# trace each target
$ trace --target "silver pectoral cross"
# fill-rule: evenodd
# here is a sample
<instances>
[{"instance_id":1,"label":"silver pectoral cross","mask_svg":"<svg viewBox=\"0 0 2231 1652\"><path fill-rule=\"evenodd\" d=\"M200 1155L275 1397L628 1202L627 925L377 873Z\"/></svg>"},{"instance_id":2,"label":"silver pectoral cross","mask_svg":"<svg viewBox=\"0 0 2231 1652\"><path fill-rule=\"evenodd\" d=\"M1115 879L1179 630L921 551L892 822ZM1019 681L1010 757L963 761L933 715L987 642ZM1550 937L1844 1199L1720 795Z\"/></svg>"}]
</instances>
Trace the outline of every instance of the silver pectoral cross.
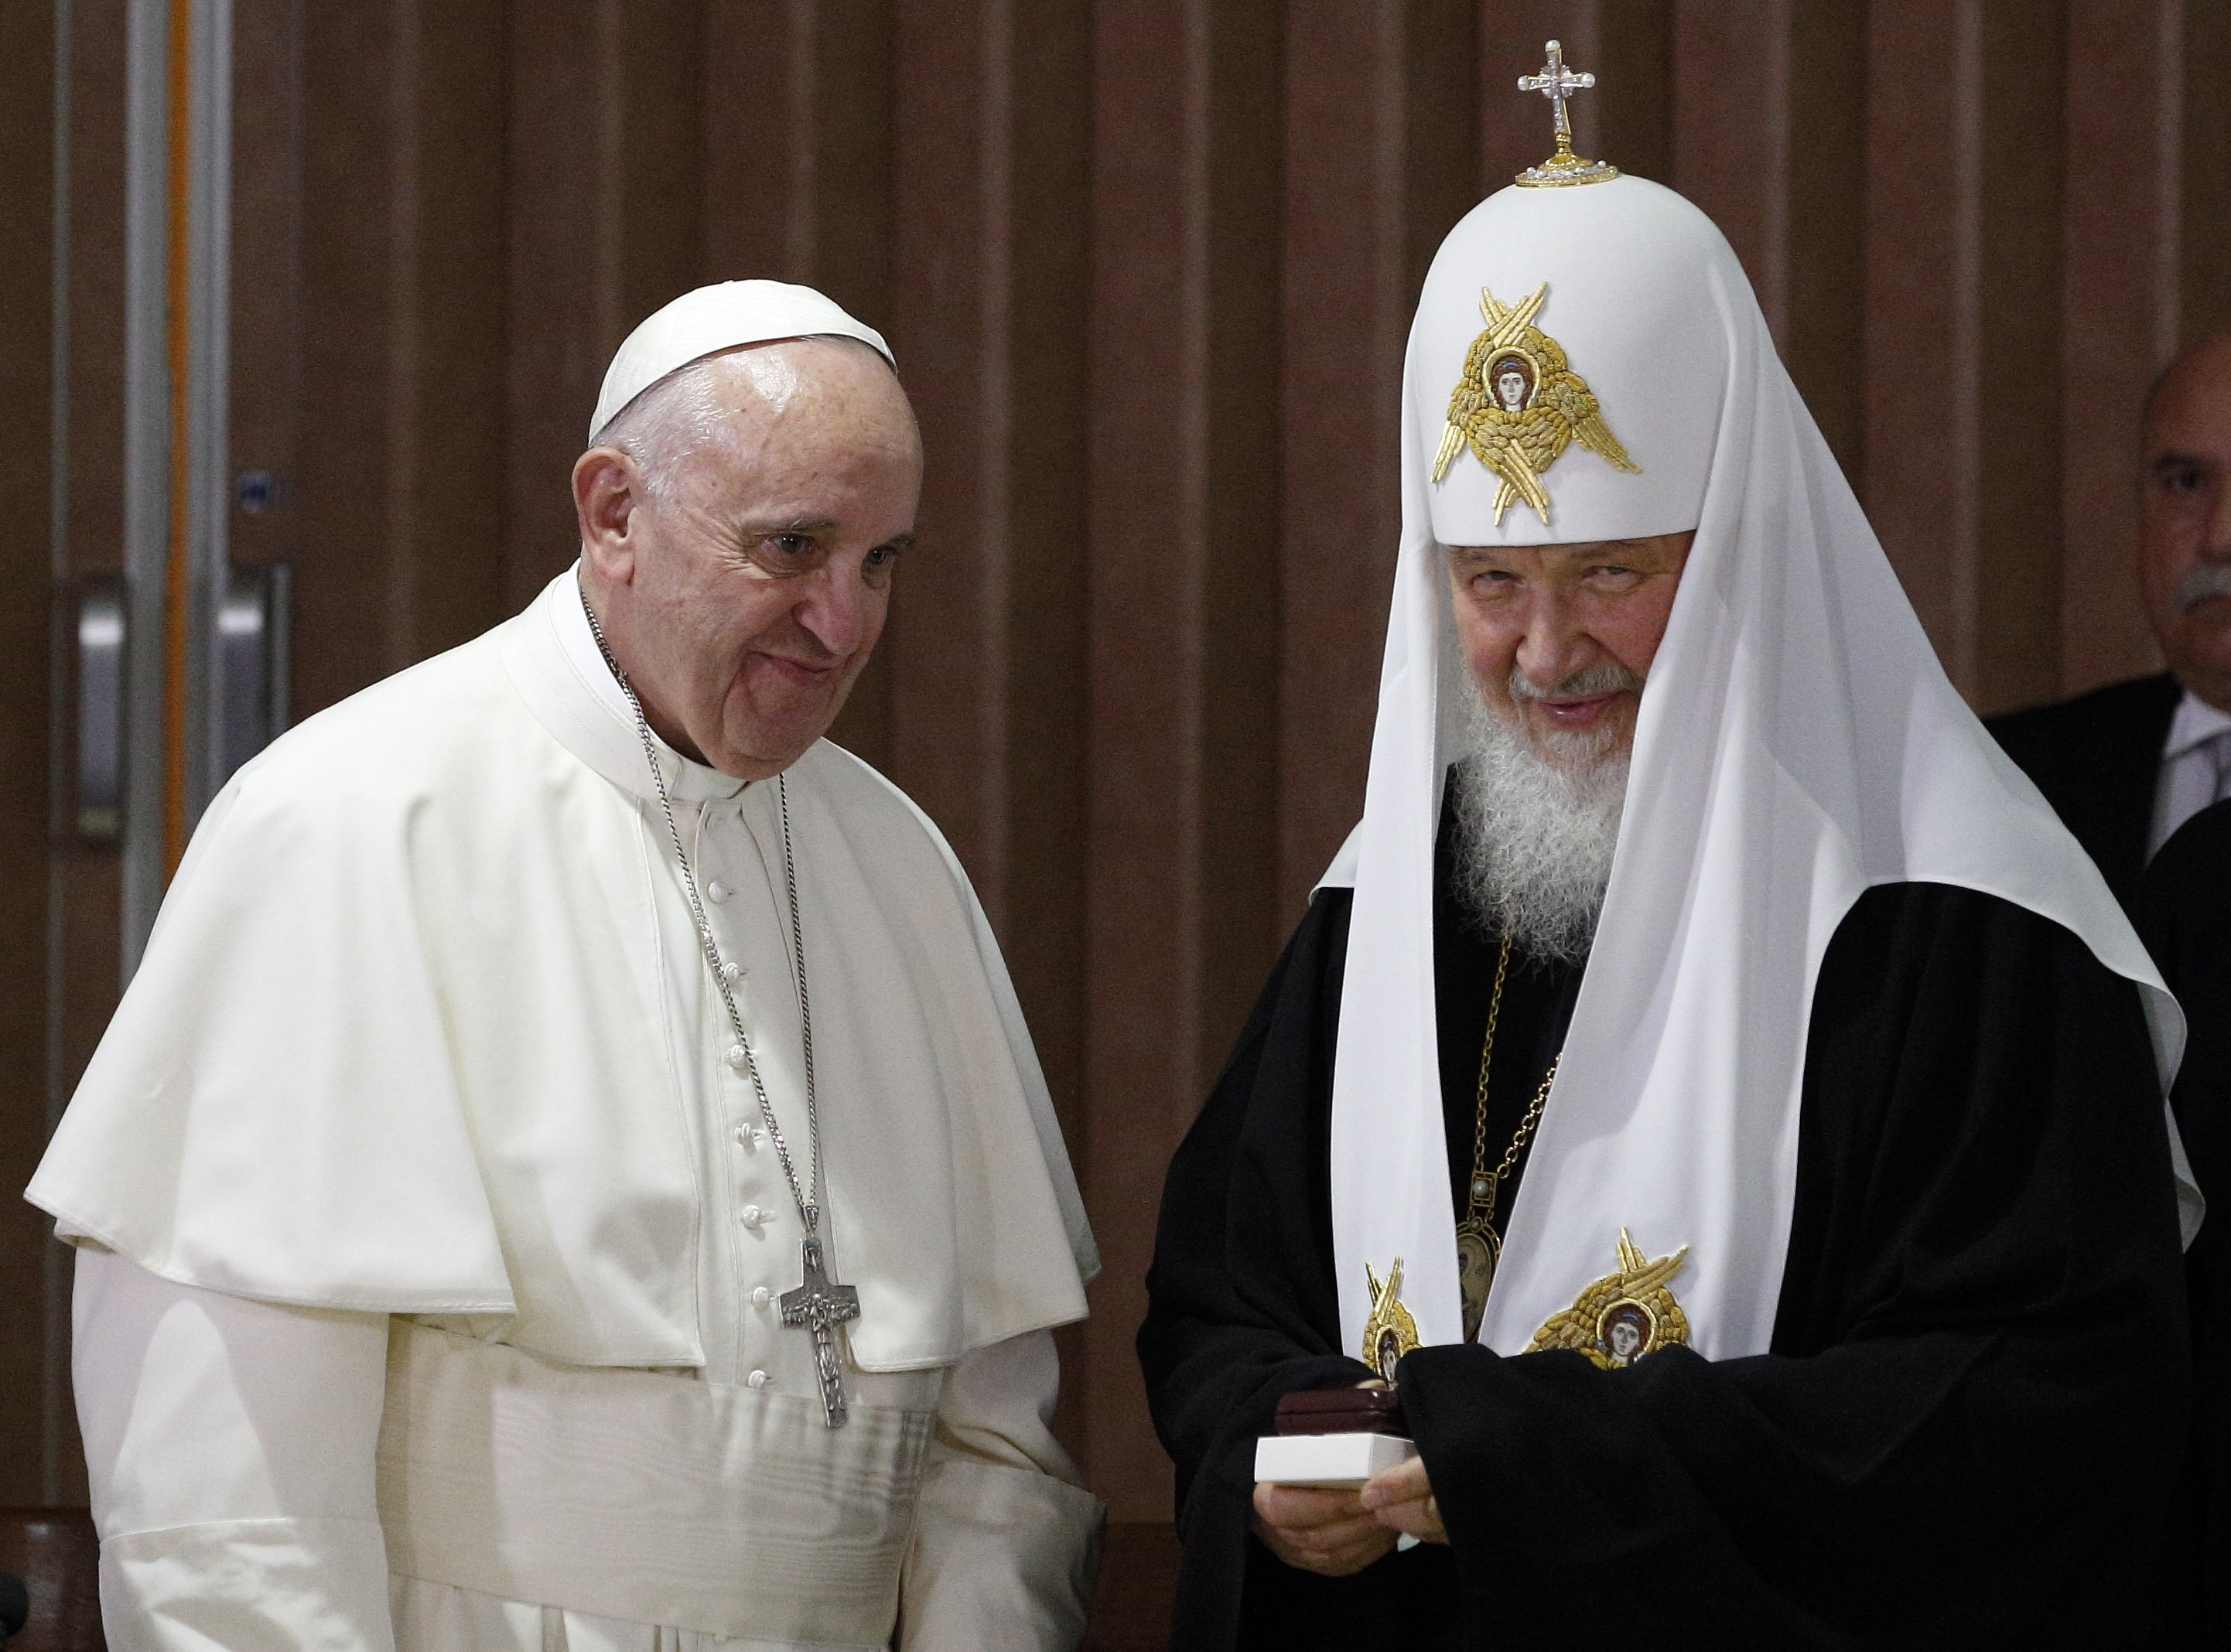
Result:
<instances>
[{"instance_id":1,"label":"silver pectoral cross","mask_svg":"<svg viewBox=\"0 0 2231 1652\"><path fill-rule=\"evenodd\" d=\"M836 1338L837 1327L860 1316L857 1288L829 1279L818 1236L810 1230L802 1245L802 1284L778 1300L782 1320L786 1326L810 1329L815 1339L817 1369L827 1427L843 1427L848 1416L842 1385L842 1360Z\"/></svg>"}]
</instances>

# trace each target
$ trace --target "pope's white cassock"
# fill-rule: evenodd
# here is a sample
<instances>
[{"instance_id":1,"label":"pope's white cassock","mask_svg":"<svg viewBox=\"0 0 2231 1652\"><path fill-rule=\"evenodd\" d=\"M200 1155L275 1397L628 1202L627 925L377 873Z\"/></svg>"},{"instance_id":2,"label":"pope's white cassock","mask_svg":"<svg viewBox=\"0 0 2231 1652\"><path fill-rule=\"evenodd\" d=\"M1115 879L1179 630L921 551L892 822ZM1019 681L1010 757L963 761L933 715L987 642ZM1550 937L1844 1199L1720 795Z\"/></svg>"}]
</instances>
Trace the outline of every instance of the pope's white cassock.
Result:
<instances>
[{"instance_id":1,"label":"pope's white cassock","mask_svg":"<svg viewBox=\"0 0 2231 1652\"><path fill-rule=\"evenodd\" d=\"M1073 1645L1088 1606L1102 1512L1047 1429L1057 1381L1051 1326L1080 1318L1096 1257L1045 1090L997 948L961 870L928 820L865 765L824 741L786 771L826 1170L830 1270L860 1292L844 1380L850 1422L824 1427L810 1333L781 1325L778 1298L799 1282L800 1221L701 952L631 713L592 640L572 570L510 623L314 717L244 768L211 806L175 880L139 969L29 1191L78 1247L76 1371L113 1648L1019 1648ZM676 818L777 1116L806 1178L804 1071L776 782L747 784L660 749Z\"/></svg>"}]
</instances>

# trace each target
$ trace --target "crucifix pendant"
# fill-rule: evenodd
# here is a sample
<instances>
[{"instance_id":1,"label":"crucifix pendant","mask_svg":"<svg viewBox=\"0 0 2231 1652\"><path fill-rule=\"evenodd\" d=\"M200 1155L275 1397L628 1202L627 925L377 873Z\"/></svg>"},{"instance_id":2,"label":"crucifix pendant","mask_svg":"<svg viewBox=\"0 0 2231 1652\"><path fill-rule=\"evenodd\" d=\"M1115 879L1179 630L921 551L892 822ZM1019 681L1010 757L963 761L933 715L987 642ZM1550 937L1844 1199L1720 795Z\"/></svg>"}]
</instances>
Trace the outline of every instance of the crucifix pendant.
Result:
<instances>
[{"instance_id":1,"label":"crucifix pendant","mask_svg":"<svg viewBox=\"0 0 2231 1652\"><path fill-rule=\"evenodd\" d=\"M815 1340L817 1369L826 1426L833 1429L844 1425L848 1417L842 1384L842 1360L836 1337L837 1327L860 1316L857 1288L829 1279L818 1234L809 1231L802 1244L802 1285L779 1297L779 1310L784 1326L811 1330Z\"/></svg>"},{"instance_id":2,"label":"crucifix pendant","mask_svg":"<svg viewBox=\"0 0 2231 1652\"><path fill-rule=\"evenodd\" d=\"M1500 1236L1485 1218L1470 1216L1457 1229L1457 1246L1465 1339L1467 1343L1476 1342L1489 1293L1499 1260Z\"/></svg>"}]
</instances>

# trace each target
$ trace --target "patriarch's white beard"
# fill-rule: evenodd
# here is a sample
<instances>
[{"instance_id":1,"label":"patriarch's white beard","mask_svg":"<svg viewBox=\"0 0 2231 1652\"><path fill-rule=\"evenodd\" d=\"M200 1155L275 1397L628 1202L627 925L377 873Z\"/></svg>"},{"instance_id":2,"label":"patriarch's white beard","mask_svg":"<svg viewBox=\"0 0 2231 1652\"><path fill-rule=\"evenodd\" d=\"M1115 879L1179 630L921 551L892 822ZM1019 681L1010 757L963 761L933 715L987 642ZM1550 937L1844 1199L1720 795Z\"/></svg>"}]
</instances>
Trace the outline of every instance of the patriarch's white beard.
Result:
<instances>
[{"instance_id":1,"label":"patriarch's white beard","mask_svg":"<svg viewBox=\"0 0 2231 1652\"><path fill-rule=\"evenodd\" d=\"M1458 897L1490 930L1509 935L1521 949L1538 957L1579 963L1593 942L1615 850L1628 778L1629 753L1610 726L1583 732L1545 731L1542 742L1562 761L1554 762L1537 750L1523 728L1492 709L1468 672L1465 674L1470 753L1458 768L1459 830L1455 869ZM1554 686L1560 694L1587 694L1640 687L1634 674L1607 662ZM1514 669L1510 691L1519 703L1547 694Z\"/></svg>"}]
</instances>

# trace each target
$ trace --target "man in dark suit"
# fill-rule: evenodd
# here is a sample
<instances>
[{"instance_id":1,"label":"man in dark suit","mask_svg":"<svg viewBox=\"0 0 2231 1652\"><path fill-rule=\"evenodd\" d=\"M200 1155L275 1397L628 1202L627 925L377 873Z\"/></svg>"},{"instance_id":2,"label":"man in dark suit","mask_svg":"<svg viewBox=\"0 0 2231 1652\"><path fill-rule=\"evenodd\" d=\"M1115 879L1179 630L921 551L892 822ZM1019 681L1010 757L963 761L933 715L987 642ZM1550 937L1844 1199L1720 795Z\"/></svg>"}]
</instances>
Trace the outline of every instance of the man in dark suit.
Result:
<instances>
[{"instance_id":1,"label":"man in dark suit","mask_svg":"<svg viewBox=\"0 0 2231 1652\"><path fill-rule=\"evenodd\" d=\"M2231 1360L2231 801L2204 809L2177 831L2145 870L2137 913L2142 932L2187 1015L2188 1041L2171 1100L2196 1181L2212 1202L2208 1216L2187 1254L2196 1404L2168 1561L2164 1647L2231 1646L2231 1378L2225 1368Z\"/></svg>"},{"instance_id":2,"label":"man in dark suit","mask_svg":"<svg viewBox=\"0 0 2231 1652\"><path fill-rule=\"evenodd\" d=\"M2009 756L2028 773L2128 907L2147 861L2187 818L2231 792L2231 332L2219 332L2193 345L2170 364L2150 392L2143 420L2139 584L2147 612L2169 668L2163 673L2107 687L2061 703L2002 715L1988 724Z\"/></svg>"}]
</instances>

